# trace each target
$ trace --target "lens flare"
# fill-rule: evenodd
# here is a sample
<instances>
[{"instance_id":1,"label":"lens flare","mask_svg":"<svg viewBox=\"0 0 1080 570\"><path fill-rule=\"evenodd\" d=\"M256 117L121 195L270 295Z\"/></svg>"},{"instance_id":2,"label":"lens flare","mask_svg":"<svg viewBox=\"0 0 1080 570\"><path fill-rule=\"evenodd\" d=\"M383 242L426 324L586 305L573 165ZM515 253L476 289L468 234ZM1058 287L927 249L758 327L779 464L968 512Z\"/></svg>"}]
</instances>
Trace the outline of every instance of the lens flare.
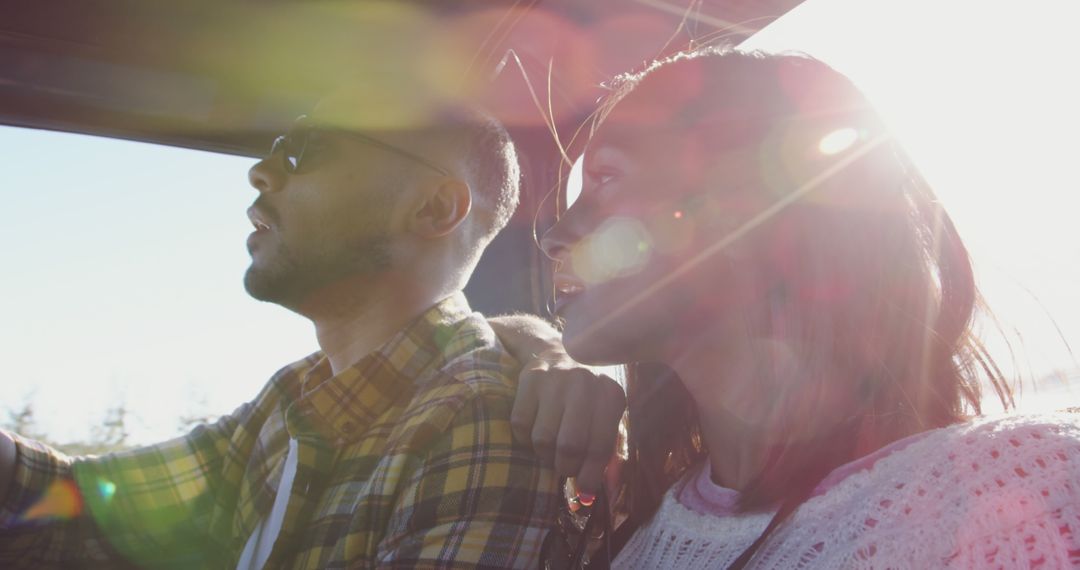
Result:
<instances>
[{"instance_id":1,"label":"lens flare","mask_svg":"<svg viewBox=\"0 0 1080 570\"><path fill-rule=\"evenodd\" d=\"M79 515L83 508L83 500L78 488L72 480L61 480L51 484L39 500L28 508L21 518L25 521L30 521L44 519L70 519Z\"/></svg>"},{"instance_id":2,"label":"lens flare","mask_svg":"<svg viewBox=\"0 0 1080 570\"><path fill-rule=\"evenodd\" d=\"M631 218L620 217L610 219L577 246L572 253L572 263L579 276L587 282L593 284L628 275L637 272L647 263L653 248L651 236L641 223Z\"/></svg>"},{"instance_id":3,"label":"lens flare","mask_svg":"<svg viewBox=\"0 0 1080 570\"><path fill-rule=\"evenodd\" d=\"M116 490L116 485L111 481L99 478L97 484L99 493L105 502L109 502L115 494Z\"/></svg>"},{"instance_id":4,"label":"lens flare","mask_svg":"<svg viewBox=\"0 0 1080 570\"><path fill-rule=\"evenodd\" d=\"M818 147L821 153L828 155L833 155L838 154L848 149L858 140L859 134L854 128L842 128L833 131L825 135L821 140Z\"/></svg>"}]
</instances>

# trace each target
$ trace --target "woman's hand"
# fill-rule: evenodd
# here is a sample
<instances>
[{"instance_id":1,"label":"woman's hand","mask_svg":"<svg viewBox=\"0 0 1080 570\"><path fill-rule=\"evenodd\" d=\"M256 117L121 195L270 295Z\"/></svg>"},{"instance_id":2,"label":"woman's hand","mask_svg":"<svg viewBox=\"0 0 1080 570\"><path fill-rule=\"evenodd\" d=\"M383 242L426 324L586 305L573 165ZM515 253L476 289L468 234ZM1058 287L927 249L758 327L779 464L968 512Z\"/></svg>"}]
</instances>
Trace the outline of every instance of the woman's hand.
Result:
<instances>
[{"instance_id":1,"label":"woman's hand","mask_svg":"<svg viewBox=\"0 0 1080 570\"><path fill-rule=\"evenodd\" d=\"M576 362L567 355L562 345L560 332L538 317L527 315L515 315L492 318L489 322L504 345L516 359L523 363L511 418L515 439L531 445L539 456L553 463L557 476L574 477L579 493L594 495L600 487L605 468L615 452L620 423L626 404L624 387L611 377L585 365Z\"/></svg>"}]
</instances>

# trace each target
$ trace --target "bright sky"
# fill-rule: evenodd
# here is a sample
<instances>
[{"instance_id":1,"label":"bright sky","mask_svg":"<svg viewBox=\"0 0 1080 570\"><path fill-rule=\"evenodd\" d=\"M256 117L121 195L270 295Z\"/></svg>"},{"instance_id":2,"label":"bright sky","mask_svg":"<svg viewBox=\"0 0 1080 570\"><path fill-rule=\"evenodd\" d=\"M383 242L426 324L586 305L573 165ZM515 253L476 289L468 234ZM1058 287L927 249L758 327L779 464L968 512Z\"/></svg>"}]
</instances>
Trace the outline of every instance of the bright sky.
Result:
<instances>
[{"instance_id":1,"label":"bright sky","mask_svg":"<svg viewBox=\"0 0 1080 570\"><path fill-rule=\"evenodd\" d=\"M251 399L279 366L316 349L308 323L279 308L254 301L243 292L242 276L249 260L244 241L251 228L244 211L255 197L245 175L253 160L146 144L40 131L0 128L0 150L5 162L0 213L0 263L6 270L0 298L0 357L5 363L5 380L0 383L0 402L15 409L31 396L42 428L58 440L84 439L90 425L98 425L107 408L124 399L132 410L132 436L140 442L175 436L178 417L187 413L224 413Z\"/></svg>"},{"instance_id":2,"label":"bright sky","mask_svg":"<svg viewBox=\"0 0 1080 570\"><path fill-rule=\"evenodd\" d=\"M175 435L178 417L191 413L223 413L252 398L276 368L315 349L309 324L284 310L249 299L240 280L249 260L243 243L250 230L244 211L255 196L245 179L252 160L144 144L0 127L0 153L4 158L0 228L0 263L7 269L0 299L0 353L7 377L0 385L0 407L18 408L29 397L35 402L41 427L58 440L81 439L119 399L131 407L133 441L148 442ZM1080 149L1080 88L1071 58L1080 51L1080 40L1071 29L1080 8L1073 0L1033 0L1022 4L965 0L811 0L752 40L750 46L774 50L800 50L817 56L850 76L869 94L937 190L974 253L983 289L1001 320L1025 333L1019 361L1025 374L1038 376L1052 370L1077 368L1063 340L1080 338L1080 225L1076 219L1080 181L1071 167ZM1023 399L1027 409L1080 404L1080 387L1049 393L1044 385L1040 396Z\"/></svg>"}]
</instances>

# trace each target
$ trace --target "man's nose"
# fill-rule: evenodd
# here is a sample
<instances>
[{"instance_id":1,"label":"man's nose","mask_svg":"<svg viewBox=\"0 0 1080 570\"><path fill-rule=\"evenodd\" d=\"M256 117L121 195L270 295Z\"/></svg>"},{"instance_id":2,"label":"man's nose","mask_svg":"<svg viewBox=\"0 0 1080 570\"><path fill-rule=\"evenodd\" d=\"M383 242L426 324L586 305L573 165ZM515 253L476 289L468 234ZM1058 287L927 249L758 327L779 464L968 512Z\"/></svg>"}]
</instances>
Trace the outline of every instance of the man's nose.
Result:
<instances>
[{"instance_id":1,"label":"man's nose","mask_svg":"<svg viewBox=\"0 0 1080 570\"><path fill-rule=\"evenodd\" d=\"M250 185L262 194L276 192L282 188L285 174L280 167L276 167L273 163L274 155L261 160L249 169L249 181Z\"/></svg>"}]
</instances>

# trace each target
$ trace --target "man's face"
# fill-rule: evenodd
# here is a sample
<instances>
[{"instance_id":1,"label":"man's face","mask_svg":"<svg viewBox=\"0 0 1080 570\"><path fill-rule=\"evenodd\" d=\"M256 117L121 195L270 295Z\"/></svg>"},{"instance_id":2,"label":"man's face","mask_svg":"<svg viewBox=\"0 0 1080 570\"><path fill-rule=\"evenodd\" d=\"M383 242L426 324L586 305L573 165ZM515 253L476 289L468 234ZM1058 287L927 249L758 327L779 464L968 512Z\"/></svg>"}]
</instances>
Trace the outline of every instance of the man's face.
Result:
<instances>
[{"instance_id":1,"label":"man's face","mask_svg":"<svg viewBox=\"0 0 1080 570\"><path fill-rule=\"evenodd\" d=\"M256 164L249 172L250 182L261 194L248 212L256 229L248 238L247 246L253 261L245 276L245 287L253 297L296 309L308 302L318 291L351 278L373 275L386 270L391 264L390 247L395 190L409 174L408 163L346 135L315 130L305 145L301 168L289 173L281 150Z\"/></svg>"}]
</instances>

